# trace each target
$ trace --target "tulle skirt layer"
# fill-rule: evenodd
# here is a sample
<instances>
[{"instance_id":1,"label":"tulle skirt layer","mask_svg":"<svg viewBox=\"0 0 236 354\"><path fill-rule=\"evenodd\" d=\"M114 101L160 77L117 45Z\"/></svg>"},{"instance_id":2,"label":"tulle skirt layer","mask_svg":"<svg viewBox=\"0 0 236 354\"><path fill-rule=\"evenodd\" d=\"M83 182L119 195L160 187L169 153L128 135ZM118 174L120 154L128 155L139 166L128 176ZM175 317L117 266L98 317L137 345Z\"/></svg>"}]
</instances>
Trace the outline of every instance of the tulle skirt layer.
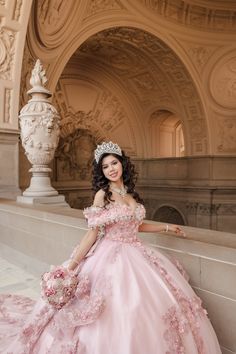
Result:
<instances>
[{"instance_id":1,"label":"tulle skirt layer","mask_svg":"<svg viewBox=\"0 0 236 354\"><path fill-rule=\"evenodd\" d=\"M0 353L16 354L73 354L215 354L221 353L216 336L200 300L196 295L178 268L164 255L147 247L140 242L129 243L112 241L104 238L92 256L87 258L81 269L81 274L87 274L90 280L90 286L87 292L83 296L78 295L61 310L55 310L50 307L40 300L35 304L29 299L7 295L0 297L2 314L0 324Z\"/></svg>"}]
</instances>

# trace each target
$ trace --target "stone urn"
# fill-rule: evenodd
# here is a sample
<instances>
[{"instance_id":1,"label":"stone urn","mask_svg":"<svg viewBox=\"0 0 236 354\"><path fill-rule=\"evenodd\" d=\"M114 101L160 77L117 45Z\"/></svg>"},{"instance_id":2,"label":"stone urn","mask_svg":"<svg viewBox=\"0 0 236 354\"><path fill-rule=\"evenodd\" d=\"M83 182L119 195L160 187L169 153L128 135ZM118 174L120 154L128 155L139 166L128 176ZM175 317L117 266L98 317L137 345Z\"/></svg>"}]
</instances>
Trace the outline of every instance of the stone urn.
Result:
<instances>
[{"instance_id":1,"label":"stone urn","mask_svg":"<svg viewBox=\"0 0 236 354\"><path fill-rule=\"evenodd\" d=\"M25 150L25 154L32 165L32 168L28 171L33 173L32 174L30 185L23 193L23 196L30 197L42 197L57 196L58 192L52 187L49 175L51 170L48 166L52 160L59 141L60 128L59 125L60 118L57 111L54 106L50 103L49 98L51 94L44 86L47 81L42 65L39 60L37 60L31 76L30 83L32 87L27 93L32 97L25 106L21 109L19 117L20 121L21 135L22 144Z\"/></svg>"}]
</instances>

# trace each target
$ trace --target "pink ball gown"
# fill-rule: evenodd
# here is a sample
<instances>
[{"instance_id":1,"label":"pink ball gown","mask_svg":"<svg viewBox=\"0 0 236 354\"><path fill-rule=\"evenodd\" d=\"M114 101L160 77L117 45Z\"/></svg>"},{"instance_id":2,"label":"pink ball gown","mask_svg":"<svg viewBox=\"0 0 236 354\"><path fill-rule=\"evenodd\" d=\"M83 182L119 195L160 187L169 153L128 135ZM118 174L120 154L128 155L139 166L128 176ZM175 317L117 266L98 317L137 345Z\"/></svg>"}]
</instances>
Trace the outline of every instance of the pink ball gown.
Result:
<instances>
[{"instance_id":1,"label":"pink ball gown","mask_svg":"<svg viewBox=\"0 0 236 354\"><path fill-rule=\"evenodd\" d=\"M41 299L35 304L32 300L18 296L4 295L0 297L0 353L9 354L189 354L220 354L221 352L215 333L199 299L179 270L169 259L158 251L147 247L137 236L138 228L145 215L145 208L139 203L134 211L128 205L113 203L104 208L92 207L85 209L84 213L90 228L99 227L99 239L94 250L82 263L80 267L80 274L88 275L90 284L83 294L78 294L60 310L56 310L48 305Z\"/></svg>"}]
</instances>

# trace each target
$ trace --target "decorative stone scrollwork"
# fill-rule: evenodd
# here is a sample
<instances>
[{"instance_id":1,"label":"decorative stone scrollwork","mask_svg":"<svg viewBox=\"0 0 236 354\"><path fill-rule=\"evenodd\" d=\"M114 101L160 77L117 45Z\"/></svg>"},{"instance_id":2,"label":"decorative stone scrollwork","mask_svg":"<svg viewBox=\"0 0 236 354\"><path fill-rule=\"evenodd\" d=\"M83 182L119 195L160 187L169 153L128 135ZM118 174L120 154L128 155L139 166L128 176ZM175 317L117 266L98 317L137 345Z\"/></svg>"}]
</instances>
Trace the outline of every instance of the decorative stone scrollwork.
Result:
<instances>
[{"instance_id":1,"label":"decorative stone scrollwork","mask_svg":"<svg viewBox=\"0 0 236 354\"><path fill-rule=\"evenodd\" d=\"M23 0L16 0L15 7L14 11L13 18L15 21L18 21L20 17L22 4L23 2Z\"/></svg>"},{"instance_id":2,"label":"decorative stone scrollwork","mask_svg":"<svg viewBox=\"0 0 236 354\"><path fill-rule=\"evenodd\" d=\"M133 80L136 86L140 89L146 91L157 91L158 89L158 87L151 75L147 72L138 75L133 78Z\"/></svg>"},{"instance_id":3,"label":"decorative stone scrollwork","mask_svg":"<svg viewBox=\"0 0 236 354\"><path fill-rule=\"evenodd\" d=\"M216 215L221 205L222 204L214 204L202 203L194 202L192 203L188 203L187 202L186 207L188 214L197 215Z\"/></svg>"},{"instance_id":4,"label":"decorative stone scrollwork","mask_svg":"<svg viewBox=\"0 0 236 354\"><path fill-rule=\"evenodd\" d=\"M22 144L26 152L26 156L33 165L33 166L30 170L33 174L30 186L23 194L25 196L46 196L57 195L58 193L55 189L51 187L50 180L48 176L51 169L47 166L53 158L59 139L59 116L56 110L47 99L52 95L44 86L47 80L45 76L45 72L39 60L37 61L31 75L30 83L33 88L27 92L33 96L28 103L21 109L19 119L20 117L21 136Z\"/></svg>"},{"instance_id":5,"label":"decorative stone scrollwork","mask_svg":"<svg viewBox=\"0 0 236 354\"><path fill-rule=\"evenodd\" d=\"M3 28L1 29L0 30L0 79L9 80L11 80L12 76L11 74L12 68L12 64L15 48L15 33L9 29Z\"/></svg>"},{"instance_id":6,"label":"decorative stone scrollwork","mask_svg":"<svg viewBox=\"0 0 236 354\"><path fill-rule=\"evenodd\" d=\"M74 25L73 24L72 18L71 14L75 15L79 0L73 1L75 0L56 0L38 0L35 5L34 11L35 13L34 15L37 20L34 24L37 30L36 32L39 37L38 39L43 46L51 48L56 47L61 44L65 40L64 35L67 30L64 29Z\"/></svg>"},{"instance_id":7,"label":"decorative stone scrollwork","mask_svg":"<svg viewBox=\"0 0 236 354\"><path fill-rule=\"evenodd\" d=\"M218 211L218 215L234 215L235 217L236 211L236 205L234 204L222 204L220 205L219 206Z\"/></svg>"},{"instance_id":8,"label":"decorative stone scrollwork","mask_svg":"<svg viewBox=\"0 0 236 354\"><path fill-rule=\"evenodd\" d=\"M212 53L213 49L205 46L190 46L188 49L189 54L196 64L196 68L199 69L203 68Z\"/></svg>"},{"instance_id":9,"label":"decorative stone scrollwork","mask_svg":"<svg viewBox=\"0 0 236 354\"><path fill-rule=\"evenodd\" d=\"M106 139L110 136L110 132L113 131L127 120L125 112L119 100L110 92L103 87L102 92L93 110L88 112L80 111L74 112L72 107L69 106L63 88L63 78L58 83L54 97L54 102L62 118L61 123L60 141L56 154L56 177L58 181L67 180L87 180L90 175L90 168L93 157L92 153L97 143Z\"/></svg>"},{"instance_id":10,"label":"decorative stone scrollwork","mask_svg":"<svg viewBox=\"0 0 236 354\"><path fill-rule=\"evenodd\" d=\"M225 56L221 61L217 63L212 73L210 81L210 87L212 95L218 104L228 108L236 108L236 54L232 55Z\"/></svg>"},{"instance_id":11,"label":"decorative stone scrollwork","mask_svg":"<svg viewBox=\"0 0 236 354\"><path fill-rule=\"evenodd\" d=\"M12 93L12 89L10 89L6 88L5 91L5 110L4 119L4 123L9 123L10 121L10 113L11 101Z\"/></svg>"},{"instance_id":12,"label":"decorative stone scrollwork","mask_svg":"<svg viewBox=\"0 0 236 354\"><path fill-rule=\"evenodd\" d=\"M62 23L64 22L64 18L70 8L70 6L68 6L68 1L59 0L55 2L56 1L48 0L38 0L37 3L38 15L38 19L41 24L46 24L49 26L53 26L55 30L60 28Z\"/></svg>"},{"instance_id":13,"label":"decorative stone scrollwork","mask_svg":"<svg viewBox=\"0 0 236 354\"><path fill-rule=\"evenodd\" d=\"M228 117L229 118L223 118L218 120L219 124L218 138L219 144L218 142L217 150L220 152L231 152L231 153L236 151L236 117L232 118Z\"/></svg>"},{"instance_id":14,"label":"decorative stone scrollwork","mask_svg":"<svg viewBox=\"0 0 236 354\"><path fill-rule=\"evenodd\" d=\"M92 162L94 158L93 152L96 147L97 143L96 138L92 136L90 132L86 130L82 129L78 129L71 134L64 138L61 138L55 156L56 160L57 178L58 181L67 179L68 180L89 180L91 171Z\"/></svg>"},{"instance_id":15,"label":"decorative stone scrollwork","mask_svg":"<svg viewBox=\"0 0 236 354\"><path fill-rule=\"evenodd\" d=\"M197 212L198 204L197 202L190 202L186 204L186 209L188 212L188 214L193 214L194 216Z\"/></svg>"},{"instance_id":16,"label":"decorative stone scrollwork","mask_svg":"<svg viewBox=\"0 0 236 354\"><path fill-rule=\"evenodd\" d=\"M90 0L89 4L88 5L87 11L85 15L85 18L102 11L122 9L123 7L119 1L120 0Z\"/></svg>"},{"instance_id":17,"label":"decorative stone scrollwork","mask_svg":"<svg viewBox=\"0 0 236 354\"><path fill-rule=\"evenodd\" d=\"M94 137L99 140L109 135L109 132L114 129L121 124L127 119L125 111L120 102L113 94L104 88L102 94L97 102L96 106L92 112L87 112L81 111L75 112L69 107L67 105L64 99L64 95L59 84L56 91L54 100L60 114L63 117L61 121L61 137L65 138L69 135L73 134L76 130L80 129L84 129L90 131Z\"/></svg>"},{"instance_id":18,"label":"decorative stone scrollwork","mask_svg":"<svg viewBox=\"0 0 236 354\"><path fill-rule=\"evenodd\" d=\"M198 214L203 215L217 215L218 211L220 207L220 204L209 204L199 203L198 208Z\"/></svg>"}]
</instances>

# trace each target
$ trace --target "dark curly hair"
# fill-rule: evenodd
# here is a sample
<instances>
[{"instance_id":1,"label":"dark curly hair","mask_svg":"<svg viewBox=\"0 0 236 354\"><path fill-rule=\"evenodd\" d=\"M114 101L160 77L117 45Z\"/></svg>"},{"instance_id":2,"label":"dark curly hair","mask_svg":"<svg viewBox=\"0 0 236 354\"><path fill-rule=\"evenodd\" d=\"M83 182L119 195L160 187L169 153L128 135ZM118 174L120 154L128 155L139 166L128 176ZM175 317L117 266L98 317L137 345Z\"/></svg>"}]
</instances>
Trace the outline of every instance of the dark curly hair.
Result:
<instances>
[{"instance_id":1,"label":"dark curly hair","mask_svg":"<svg viewBox=\"0 0 236 354\"><path fill-rule=\"evenodd\" d=\"M101 156L98 162L98 164L94 159L93 163L92 178L92 189L95 195L98 190L102 189L105 193L104 198L104 202L105 206L114 200L111 199L112 193L109 189L109 180L104 176L102 168L102 161L104 157L111 155L115 157L120 161L122 165L123 171L122 178L123 176L123 182L127 189L127 193L130 193L136 201L143 204L143 201L135 190L135 184L137 180L137 173L134 164L131 162L129 157L125 155L124 151L122 149L122 156L110 153L106 153Z\"/></svg>"}]
</instances>

